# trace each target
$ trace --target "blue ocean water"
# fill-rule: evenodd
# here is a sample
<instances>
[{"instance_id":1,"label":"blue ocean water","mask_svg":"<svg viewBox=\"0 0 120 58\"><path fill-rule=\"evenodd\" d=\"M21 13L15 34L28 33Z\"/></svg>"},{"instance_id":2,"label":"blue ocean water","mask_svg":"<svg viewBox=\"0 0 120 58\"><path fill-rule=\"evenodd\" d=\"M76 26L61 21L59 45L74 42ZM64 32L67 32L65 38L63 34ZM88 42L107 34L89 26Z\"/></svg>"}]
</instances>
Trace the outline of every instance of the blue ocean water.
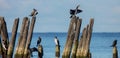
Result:
<instances>
[{"instance_id":1,"label":"blue ocean water","mask_svg":"<svg viewBox=\"0 0 120 58\"><path fill-rule=\"evenodd\" d=\"M113 41L116 39L118 40L118 44L117 45L119 58L120 58L120 33L93 33L92 35L90 47L90 50L92 54L92 58L112 58L112 47L109 46L111 46ZM60 42L61 48L60 47L61 51L61 57L62 55L63 49L66 41L67 35L67 33L54 33L50 32L52 33L33 33L33 35L31 45L31 49L32 47L36 47L36 45L38 43L36 43L39 36L42 38L42 43L41 43L43 47L44 51L44 55L43 58L55 58L55 49L54 36L57 36ZM37 52L33 52L33 57L31 58L37 58L38 54L37 56ZM16 45L17 45L19 34L20 33L17 34ZM9 33L9 37L11 37L11 33Z\"/></svg>"}]
</instances>

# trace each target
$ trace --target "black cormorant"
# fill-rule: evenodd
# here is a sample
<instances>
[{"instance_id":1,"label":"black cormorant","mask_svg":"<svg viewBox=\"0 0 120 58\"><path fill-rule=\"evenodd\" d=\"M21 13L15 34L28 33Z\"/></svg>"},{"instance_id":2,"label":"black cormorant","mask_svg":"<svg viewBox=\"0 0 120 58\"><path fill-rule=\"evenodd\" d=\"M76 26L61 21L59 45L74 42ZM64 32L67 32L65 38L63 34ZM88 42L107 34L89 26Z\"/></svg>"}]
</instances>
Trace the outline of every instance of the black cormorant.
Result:
<instances>
[{"instance_id":1,"label":"black cormorant","mask_svg":"<svg viewBox=\"0 0 120 58\"><path fill-rule=\"evenodd\" d=\"M77 9L70 9L71 18L70 16L71 19L72 17L72 16L77 14L81 12L83 11L79 9L78 10L79 5L75 8Z\"/></svg>"},{"instance_id":2,"label":"black cormorant","mask_svg":"<svg viewBox=\"0 0 120 58\"><path fill-rule=\"evenodd\" d=\"M37 45L35 46L38 46L41 42L41 37L39 37L37 41Z\"/></svg>"},{"instance_id":3,"label":"black cormorant","mask_svg":"<svg viewBox=\"0 0 120 58\"><path fill-rule=\"evenodd\" d=\"M55 44L60 46L59 41L56 35L54 39Z\"/></svg>"},{"instance_id":4,"label":"black cormorant","mask_svg":"<svg viewBox=\"0 0 120 58\"><path fill-rule=\"evenodd\" d=\"M111 46L111 47L115 47L117 44L117 40L114 40L112 45Z\"/></svg>"},{"instance_id":5,"label":"black cormorant","mask_svg":"<svg viewBox=\"0 0 120 58\"><path fill-rule=\"evenodd\" d=\"M31 56L32 58L33 56L32 52L37 52L39 50L35 47L29 49Z\"/></svg>"}]
</instances>

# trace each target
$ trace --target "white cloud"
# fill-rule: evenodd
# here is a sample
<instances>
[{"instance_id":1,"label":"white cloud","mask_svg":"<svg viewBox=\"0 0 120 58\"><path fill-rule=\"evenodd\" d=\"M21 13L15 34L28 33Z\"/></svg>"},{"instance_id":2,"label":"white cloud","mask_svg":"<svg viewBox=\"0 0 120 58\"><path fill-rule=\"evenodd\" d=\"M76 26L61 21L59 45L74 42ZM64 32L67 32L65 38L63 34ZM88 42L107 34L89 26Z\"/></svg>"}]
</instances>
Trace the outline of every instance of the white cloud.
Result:
<instances>
[{"instance_id":1,"label":"white cloud","mask_svg":"<svg viewBox=\"0 0 120 58\"><path fill-rule=\"evenodd\" d=\"M10 8L10 6L6 0L0 0L0 8L2 9L6 9Z\"/></svg>"}]
</instances>

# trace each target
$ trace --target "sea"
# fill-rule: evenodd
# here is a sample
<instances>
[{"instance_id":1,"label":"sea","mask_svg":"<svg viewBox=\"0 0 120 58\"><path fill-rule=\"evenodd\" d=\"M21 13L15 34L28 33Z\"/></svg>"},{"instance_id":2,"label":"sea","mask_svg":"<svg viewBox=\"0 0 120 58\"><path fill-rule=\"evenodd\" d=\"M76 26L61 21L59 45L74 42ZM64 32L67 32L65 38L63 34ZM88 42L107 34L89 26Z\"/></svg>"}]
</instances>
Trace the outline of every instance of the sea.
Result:
<instances>
[{"instance_id":1,"label":"sea","mask_svg":"<svg viewBox=\"0 0 120 58\"><path fill-rule=\"evenodd\" d=\"M116 33L118 32L109 32L111 33L107 32L96 32L92 33L92 35L90 45L90 51L92 54L92 58L112 58L112 47L110 47L115 39L119 41L117 41L118 55L119 57L117 58L120 58L120 32ZM67 32L45 32L43 33L33 33L32 39L30 47L32 48L34 47L38 48L36 46L38 37L41 37L42 39L41 44L43 47L44 53L43 58L55 58L55 45L54 38L56 35L58 39L59 39L61 47L60 48L60 56L61 54L60 58L63 58L61 57L62 55L63 49L65 45L67 37ZM30 58L38 58L38 54L37 52L33 52L33 57ZM19 35L19 32L17 35L15 47L17 46L18 39ZM11 33L9 33L9 40L11 37Z\"/></svg>"}]
</instances>

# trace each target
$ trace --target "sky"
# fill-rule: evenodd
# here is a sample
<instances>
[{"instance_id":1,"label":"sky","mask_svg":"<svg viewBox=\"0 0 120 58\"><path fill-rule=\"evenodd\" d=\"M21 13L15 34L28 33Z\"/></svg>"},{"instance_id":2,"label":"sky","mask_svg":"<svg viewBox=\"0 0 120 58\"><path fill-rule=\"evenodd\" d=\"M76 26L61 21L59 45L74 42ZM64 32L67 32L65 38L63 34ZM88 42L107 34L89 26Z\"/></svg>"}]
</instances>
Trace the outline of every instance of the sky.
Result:
<instances>
[{"instance_id":1,"label":"sky","mask_svg":"<svg viewBox=\"0 0 120 58\"><path fill-rule=\"evenodd\" d=\"M120 0L0 0L0 16L2 16L4 17L7 24L8 32L11 32L12 30L14 20L19 17L20 19L18 31L19 33L22 24L23 18L27 16L28 17L31 19L32 18L28 16L31 12L33 8L37 9L38 13L36 20L35 26L34 28L34 32L67 32L69 27L70 19L70 15L69 13L70 9L75 9L77 5L80 5L80 9L84 10L83 11L82 13L78 14L79 18L82 18L82 24L81 31L88 23L89 25L90 18L94 18L94 21L93 32L120 32Z\"/></svg>"}]
</instances>

